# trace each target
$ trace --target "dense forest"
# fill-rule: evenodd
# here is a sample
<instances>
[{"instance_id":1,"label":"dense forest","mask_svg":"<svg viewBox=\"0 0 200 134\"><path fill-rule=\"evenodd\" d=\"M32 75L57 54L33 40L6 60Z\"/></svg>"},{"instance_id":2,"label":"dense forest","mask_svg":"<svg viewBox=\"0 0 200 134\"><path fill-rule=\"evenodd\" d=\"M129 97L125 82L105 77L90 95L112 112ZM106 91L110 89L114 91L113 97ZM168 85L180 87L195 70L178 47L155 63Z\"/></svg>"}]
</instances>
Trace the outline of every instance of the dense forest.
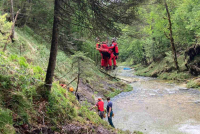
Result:
<instances>
[{"instance_id":1,"label":"dense forest","mask_svg":"<svg viewBox=\"0 0 200 134\"><path fill-rule=\"evenodd\" d=\"M157 3L153 1L147 4L144 4L137 8L137 16L138 20L133 22L131 25L121 25L122 31L122 36L120 36L118 41L120 45L120 58L121 62L125 62L131 64L136 65L137 74L147 76L159 77L163 79L184 81L184 80L199 76L200 67L199 60L199 52L200 48L199 43L199 18L198 20L200 1L180 0L176 1L165 1L162 3ZM188 84L189 87L198 87L198 81L195 82L191 81Z\"/></svg>"},{"instance_id":2,"label":"dense forest","mask_svg":"<svg viewBox=\"0 0 200 134\"><path fill-rule=\"evenodd\" d=\"M10 134L13 133L28 133L32 134L47 133L100 133L104 134L117 133L130 133L132 132L111 128L106 122L98 117L97 113L88 109L95 104L98 96L104 98L109 97L113 97L122 92L127 92L133 90L131 86L120 79L113 75L113 70L105 71L100 68L101 62L101 55L96 49L96 38L98 37L102 42L107 40L108 44L112 44L111 39L116 37L119 50L119 57L117 60L117 66L129 66L135 70L137 75L156 77L163 79L186 83L188 88L199 88L200 84L199 76L200 72L200 47L199 43L200 17L200 1L196 0L87 0L0 0L0 109L0 133ZM73 88L73 94L67 89ZM59 85L66 85L62 87Z\"/></svg>"}]
</instances>

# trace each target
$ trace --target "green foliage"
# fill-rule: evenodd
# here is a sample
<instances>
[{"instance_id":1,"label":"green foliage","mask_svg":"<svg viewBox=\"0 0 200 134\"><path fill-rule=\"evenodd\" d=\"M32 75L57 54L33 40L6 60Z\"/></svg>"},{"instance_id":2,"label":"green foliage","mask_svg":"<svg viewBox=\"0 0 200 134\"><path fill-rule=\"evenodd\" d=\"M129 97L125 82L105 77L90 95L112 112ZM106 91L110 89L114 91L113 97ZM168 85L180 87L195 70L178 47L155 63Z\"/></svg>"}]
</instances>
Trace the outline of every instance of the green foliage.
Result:
<instances>
[{"instance_id":1,"label":"green foliage","mask_svg":"<svg viewBox=\"0 0 200 134\"><path fill-rule=\"evenodd\" d=\"M171 51L165 53L166 55L165 59L167 63L172 64L174 62L173 59L173 55Z\"/></svg>"},{"instance_id":2,"label":"green foliage","mask_svg":"<svg viewBox=\"0 0 200 134\"><path fill-rule=\"evenodd\" d=\"M118 82L118 86L122 88L124 90L116 89L115 89L111 87L108 89L112 90L110 91L106 94L105 95L106 97L110 97L111 98L121 93L122 92L129 92L133 90L132 86L125 84L120 82L119 84Z\"/></svg>"},{"instance_id":3,"label":"green foliage","mask_svg":"<svg viewBox=\"0 0 200 134\"><path fill-rule=\"evenodd\" d=\"M0 47L2 47L5 42L6 44L8 37L9 37L12 24L12 22L7 22L6 19L7 14L3 14L5 15L0 15Z\"/></svg>"},{"instance_id":4,"label":"green foliage","mask_svg":"<svg viewBox=\"0 0 200 134\"><path fill-rule=\"evenodd\" d=\"M129 92L133 90L133 87L129 85L126 85L126 88L122 91L125 92Z\"/></svg>"},{"instance_id":5,"label":"green foliage","mask_svg":"<svg viewBox=\"0 0 200 134\"><path fill-rule=\"evenodd\" d=\"M165 60L171 63L173 62L172 52L171 51L170 40L165 37L169 35L168 25L168 21L164 5L160 3L155 5L149 4L138 7L138 16L142 19L140 23L135 22L131 25L121 25L122 31L122 36L118 40L120 55L120 61L127 61L128 64L136 64L143 63L145 58L149 64L153 61L161 61L165 56ZM178 54L178 56L180 52L182 54L185 49L195 43L199 43L199 32L200 34L199 27L200 27L199 23L199 17L200 13L199 11L200 3L198 0L192 1L194 0L176 0L178 1L167 0L167 4L168 4L171 17L173 35ZM183 64L181 64L181 71L185 70Z\"/></svg>"},{"instance_id":6,"label":"green foliage","mask_svg":"<svg viewBox=\"0 0 200 134\"><path fill-rule=\"evenodd\" d=\"M8 124L12 125L13 123L11 111L7 109L6 110L1 108L0 109L0 123L1 121L0 126L1 130L3 127L4 126L7 124Z\"/></svg>"},{"instance_id":7,"label":"green foliage","mask_svg":"<svg viewBox=\"0 0 200 134\"><path fill-rule=\"evenodd\" d=\"M76 100L75 96L70 93L66 93L65 89L64 89L57 84L54 84L52 90L51 94L49 96L49 104L47 108L47 113L51 119L52 121L52 123L56 123L63 124L65 123L65 120L71 120L77 116L77 112L74 106L76 103L75 99ZM68 97L65 97L66 96Z\"/></svg>"},{"instance_id":8,"label":"green foliage","mask_svg":"<svg viewBox=\"0 0 200 134\"><path fill-rule=\"evenodd\" d=\"M163 73L159 75L159 78L169 80L185 80L192 77L189 75L187 74L189 73L179 72L179 73L176 71L169 73Z\"/></svg>"},{"instance_id":9,"label":"green foliage","mask_svg":"<svg viewBox=\"0 0 200 134\"><path fill-rule=\"evenodd\" d=\"M180 69L181 70L180 72L176 71L174 71L174 67L173 60L171 54L171 52L166 52L166 56L167 55L162 61L158 62L154 62L147 67L145 67L141 65L134 66L136 71L137 76L138 75L145 76L152 76L153 74L157 74L158 77L162 79L171 80L178 80L183 81L187 79L192 78L192 76L187 72L183 71L185 70L184 55L180 55L178 58Z\"/></svg>"},{"instance_id":10,"label":"green foliage","mask_svg":"<svg viewBox=\"0 0 200 134\"><path fill-rule=\"evenodd\" d=\"M109 97L111 98L117 95L122 92L121 90L117 89L113 92L109 92L109 94L104 95L107 97Z\"/></svg>"},{"instance_id":11,"label":"green foliage","mask_svg":"<svg viewBox=\"0 0 200 134\"><path fill-rule=\"evenodd\" d=\"M8 76L0 75L0 82L1 86L5 89L9 89L11 86L11 82L12 84L10 77Z\"/></svg>"},{"instance_id":12,"label":"green foliage","mask_svg":"<svg viewBox=\"0 0 200 134\"><path fill-rule=\"evenodd\" d=\"M33 66L33 70L34 76L33 77L37 79L42 79L40 80L44 79L45 74L44 76L45 72L44 71L41 67L38 66L35 66L34 68Z\"/></svg>"},{"instance_id":13,"label":"green foliage","mask_svg":"<svg viewBox=\"0 0 200 134\"><path fill-rule=\"evenodd\" d=\"M20 125L27 124L29 121L29 116L27 112L27 110L34 110L30 108L32 107L31 106L25 95L21 92L12 92L10 98L11 98L10 103L11 109L16 113L17 113L19 119L20 117L21 121L16 123L18 124L16 125Z\"/></svg>"},{"instance_id":14,"label":"green foliage","mask_svg":"<svg viewBox=\"0 0 200 134\"><path fill-rule=\"evenodd\" d=\"M15 54L11 54L9 58L11 61L18 61L18 64L21 66L19 67L27 68L29 66L25 58L23 57L21 57Z\"/></svg>"},{"instance_id":15,"label":"green foliage","mask_svg":"<svg viewBox=\"0 0 200 134\"><path fill-rule=\"evenodd\" d=\"M13 125L13 123L12 112L8 109L4 109L0 108L0 131L4 134L14 134L15 132L15 130L12 125Z\"/></svg>"},{"instance_id":16,"label":"green foliage","mask_svg":"<svg viewBox=\"0 0 200 134\"><path fill-rule=\"evenodd\" d=\"M199 88L200 87L198 83L196 81L192 80L190 80L187 84L187 88Z\"/></svg>"}]
</instances>

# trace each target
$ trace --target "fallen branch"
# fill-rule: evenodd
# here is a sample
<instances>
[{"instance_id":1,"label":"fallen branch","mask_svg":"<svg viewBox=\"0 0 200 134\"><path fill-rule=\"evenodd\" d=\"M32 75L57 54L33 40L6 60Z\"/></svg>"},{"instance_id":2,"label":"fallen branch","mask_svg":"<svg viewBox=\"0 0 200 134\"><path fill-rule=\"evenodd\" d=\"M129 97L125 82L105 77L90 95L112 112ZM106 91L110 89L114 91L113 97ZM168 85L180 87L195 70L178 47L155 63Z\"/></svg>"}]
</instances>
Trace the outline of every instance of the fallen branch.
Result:
<instances>
[{"instance_id":1,"label":"fallen branch","mask_svg":"<svg viewBox=\"0 0 200 134\"><path fill-rule=\"evenodd\" d=\"M111 78L116 79L114 80L120 81L120 80L130 83L132 82L116 77L111 75L105 72L100 69L99 68L100 72L101 72L110 77Z\"/></svg>"},{"instance_id":2,"label":"fallen branch","mask_svg":"<svg viewBox=\"0 0 200 134\"><path fill-rule=\"evenodd\" d=\"M120 79L109 74L100 69L98 70L111 78L115 79L115 80L119 81Z\"/></svg>"},{"instance_id":3,"label":"fallen branch","mask_svg":"<svg viewBox=\"0 0 200 134\"><path fill-rule=\"evenodd\" d=\"M79 77L74 78L70 83L67 84L69 85L77 79Z\"/></svg>"}]
</instances>

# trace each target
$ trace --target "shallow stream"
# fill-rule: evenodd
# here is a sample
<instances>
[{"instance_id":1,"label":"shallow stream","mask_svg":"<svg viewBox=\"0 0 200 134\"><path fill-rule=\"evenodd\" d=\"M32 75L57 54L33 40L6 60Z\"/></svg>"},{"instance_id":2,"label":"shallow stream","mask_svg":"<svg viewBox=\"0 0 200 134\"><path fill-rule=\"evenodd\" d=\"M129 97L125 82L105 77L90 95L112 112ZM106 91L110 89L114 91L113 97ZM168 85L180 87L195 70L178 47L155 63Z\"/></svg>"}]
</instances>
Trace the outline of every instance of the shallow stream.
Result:
<instances>
[{"instance_id":1,"label":"shallow stream","mask_svg":"<svg viewBox=\"0 0 200 134\"><path fill-rule=\"evenodd\" d=\"M123 70L124 67L119 67L117 72L117 76L121 78L126 80L131 81L131 85L134 90L130 92L122 93L111 99L114 105L113 108L115 115L113 122L116 128L133 131L135 130L143 132L145 134L200 134L200 91L193 89L187 89L180 85L167 83L167 81L160 80L152 78L146 77L142 77L134 75L134 70Z\"/></svg>"}]
</instances>

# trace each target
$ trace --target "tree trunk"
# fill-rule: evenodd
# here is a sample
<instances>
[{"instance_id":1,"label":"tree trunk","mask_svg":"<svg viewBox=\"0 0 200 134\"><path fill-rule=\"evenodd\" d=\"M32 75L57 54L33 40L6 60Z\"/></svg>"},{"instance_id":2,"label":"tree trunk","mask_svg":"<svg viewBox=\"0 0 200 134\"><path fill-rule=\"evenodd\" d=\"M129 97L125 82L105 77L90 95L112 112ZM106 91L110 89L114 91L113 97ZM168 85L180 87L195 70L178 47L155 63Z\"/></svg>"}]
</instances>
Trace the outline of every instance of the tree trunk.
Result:
<instances>
[{"instance_id":1,"label":"tree trunk","mask_svg":"<svg viewBox=\"0 0 200 134\"><path fill-rule=\"evenodd\" d=\"M12 27L10 34L7 39L7 41L4 46L3 52L5 52L5 51L7 47L8 42L11 38L13 32L13 28L14 29L17 18L20 11L20 8L17 13L14 21Z\"/></svg>"},{"instance_id":2,"label":"tree trunk","mask_svg":"<svg viewBox=\"0 0 200 134\"><path fill-rule=\"evenodd\" d=\"M53 28L52 37L51 48L49 60L47 71L45 83L45 86L48 92L52 91L51 90L51 88L53 80L54 72L56 64L56 60L58 45L59 29L59 18L58 14L59 8L59 0L55 0L54 11L54 17Z\"/></svg>"},{"instance_id":3,"label":"tree trunk","mask_svg":"<svg viewBox=\"0 0 200 134\"><path fill-rule=\"evenodd\" d=\"M175 45L174 42L174 40L172 30L172 26L171 19L168 7L166 0L164 0L165 6L167 12L169 24L169 28L170 34L169 35L170 37L169 38L171 43L172 51L174 55L173 58L174 56L174 61L175 67L178 71L179 69L177 58Z\"/></svg>"},{"instance_id":4,"label":"tree trunk","mask_svg":"<svg viewBox=\"0 0 200 134\"><path fill-rule=\"evenodd\" d=\"M30 5L29 10L25 18L25 21L23 26L25 26L29 18L32 8L32 0L27 0L27 1Z\"/></svg>"},{"instance_id":5,"label":"tree trunk","mask_svg":"<svg viewBox=\"0 0 200 134\"><path fill-rule=\"evenodd\" d=\"M148 64L147 61L146 52L144 47L143 45L142 50L143 54L141 55L143 56L142 61L143 65L147 65Z\"/></svg>"},{"instance_id":6,"label":"tree trunk","mask_svg":"<svg viewBox=\"0 0 200 134\"><path fill-rule=\"evenodd\" d=\"M78 88L80 77L80 59L78 59L78 76L77 87L75 93L76 96L77 94Z\"/></svg>"},{"instance_id":7,"label":"tree trunk","mask_svg":"<svg viewBox=\"0 0 200 134\"><path fill-rule=\"evenodd\" d=\"M11 11L10 9L11 15L11 19L14 24L15 19L14 18L13 2L13 0L10 0L11 6ZM10 37L13 43L15 41L13 40L14 38L14 33L15 31L13 26L11 37L10 35Z\"/></svg>"},{"instance_id":8,"label":"tree trunk","mask_svg":"<svg viewBox=\"0 0 200 134\"><path fill-rule=\"evenodd\" d=\"M152 54L153 62L157 61L155 59L155 46L154 48L156 41L154 36L153 38L152 50L153 56Z\"/></svg>"}]
</instances>

